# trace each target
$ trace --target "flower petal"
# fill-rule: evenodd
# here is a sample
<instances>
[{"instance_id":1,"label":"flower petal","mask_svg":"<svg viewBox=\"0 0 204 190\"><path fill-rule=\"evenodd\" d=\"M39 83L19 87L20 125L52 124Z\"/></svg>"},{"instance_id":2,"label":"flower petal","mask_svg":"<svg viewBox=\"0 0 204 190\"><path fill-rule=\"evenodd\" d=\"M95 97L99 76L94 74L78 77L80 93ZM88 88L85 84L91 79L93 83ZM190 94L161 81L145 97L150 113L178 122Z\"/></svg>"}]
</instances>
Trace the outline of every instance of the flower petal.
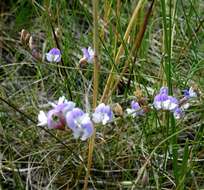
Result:
<instances>
[{"instance_id":1,"label":"flower petal","mask_svg":"<svg viewBox=\"0 0 204 190\"><path fill-rule=\"evenodd\" d=\"M46 112L40 111L38 115L38 119L39 123L38 122L37 126L43 126L47 125L47 117L45 113Z\"/></svg>"}]
</instances>

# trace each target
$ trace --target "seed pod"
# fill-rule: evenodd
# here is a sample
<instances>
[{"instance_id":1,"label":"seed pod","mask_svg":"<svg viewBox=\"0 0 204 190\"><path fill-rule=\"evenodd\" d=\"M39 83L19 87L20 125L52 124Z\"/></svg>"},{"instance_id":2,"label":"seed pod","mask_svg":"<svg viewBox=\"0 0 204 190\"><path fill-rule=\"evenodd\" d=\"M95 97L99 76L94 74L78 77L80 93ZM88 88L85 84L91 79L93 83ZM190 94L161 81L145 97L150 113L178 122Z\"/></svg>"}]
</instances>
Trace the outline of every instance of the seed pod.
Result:
<instances>
[{"instance_id":1,"label":"seed pod","mask_svg":"<svg viewBox=\"0 0 204 190\"><path fill-rule=\"evenodd\" d=\"M36 44L32 36L30 36L28 45L29 45L30 50L32 50L36 48Z\"/></svg>"},{"instance_id":2,"label":"seed pod","mask_svg":"<svg viewBox=\"0 0 204 190\"><path fill-rule=\"evenodd\" d=\"M25 45L28 43L30 36L31 36L29 32L24 29L22 29L20 35L20 42Z\"/></svg>"},{"instance_id":3,"label":"seed pod","mask_svg":"<svg viewBox=\"0 0 204 190\"><path fill-rule=\"evenodd\" d=\"M144 95L142 95L142 90L139 88L137 88L134 93L134 94L137 98L138 99L142 99L140 98Z\"/></svg>"},{"instance_id":4,"label":"seed pod","mask_svg":"<svg viewBox=\"0 0 204 190\"><path fill-rule=\"evenodd\" d=\"M116 114L114 115L121 116L123 115L123 110L120 104L118 103L117 103L112 107L114 108L112 108L114 113Z\"/></svg>"}]
</instances>

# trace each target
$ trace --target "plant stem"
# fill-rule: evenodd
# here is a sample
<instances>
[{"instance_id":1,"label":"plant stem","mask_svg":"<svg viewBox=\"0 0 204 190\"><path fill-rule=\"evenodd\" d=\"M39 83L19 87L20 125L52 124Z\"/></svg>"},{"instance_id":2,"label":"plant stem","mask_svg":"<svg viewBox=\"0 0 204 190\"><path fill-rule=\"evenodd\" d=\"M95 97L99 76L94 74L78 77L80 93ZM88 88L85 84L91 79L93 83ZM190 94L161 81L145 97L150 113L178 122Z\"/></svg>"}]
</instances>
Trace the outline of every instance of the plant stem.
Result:
<instances>
[{"instance_id":1,"label":"plant stem","mask_svg":"<svg viewBox=\"0 0 204 190\"><path fill-rule=\"evenodd\" d=\"M94 64L93 83L93 108L95 108L97 104L98 89L99 73L100 68L98 56L99 47L98 38L98 0L92 0L93 8L93 38L94 54L95 52L94 59ZM91 169L93 153L95 140L95 128L92 136L89 141L88 156L87 170L85 178L85 181L83 189L86 190L88 186L88 180L90 173L90 169Z\"/></svg>"},{"instance_id":2,"label":"plant stem","mask_svg":"<svg viewBox=\"0 0 204 190\"><path fill-rule=\"evenodd\" d=\"M97 104L98 88L99 74L100 66L98 56L99 47L98 30L98 0L93 0L93 37L94 53L95 53L94 58L94 66L93 83L93 108L95 108Z\"/></svg>"}]
</instances>

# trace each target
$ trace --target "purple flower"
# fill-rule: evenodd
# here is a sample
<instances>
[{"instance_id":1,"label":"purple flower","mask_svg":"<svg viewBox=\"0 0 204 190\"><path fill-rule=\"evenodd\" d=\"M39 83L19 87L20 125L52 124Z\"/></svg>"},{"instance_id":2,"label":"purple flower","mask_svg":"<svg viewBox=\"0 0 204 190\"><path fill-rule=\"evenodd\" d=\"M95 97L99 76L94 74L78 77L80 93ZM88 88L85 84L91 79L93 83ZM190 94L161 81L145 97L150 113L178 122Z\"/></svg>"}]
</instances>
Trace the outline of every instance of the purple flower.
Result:
<instances>
[{"instance_id":1,"label":"purple flower","mask_svg":"<svg viewBox=\"0 0 204 190\"><path fill-rule=\"evenodd\" d=\"M81 137L80 139L84 141L92 135L94 131L93 125L88 114L85 114L82 110L78 108L74 108L74 109L66 114L66 122L68 126L73 132L74 138L78 138Z\"/></svg>"},{"instance_id":2,"label":"purple flower","mask_svg":"<svg viewBox=\"0 0 204 190\"><path fill-rule=\"evenodd\" d=\"M57 48L52 48L47 54L46 52L46 57L49 62L60 62L61 60L61 53L59 49Z\"/></svg>"},{"instance_id":3,"label":"purple flower","mask_svg":"<svg viewBox=\"0 0 204 190\"><path fill-rule=\"evenodd\" d=\"M185 89L187 90L184 90L184 97L186 97L188 99L192 98L197 97L197 93L194 91L192 87L191 86L189 90Z\"/></svg>"},{"instance_id":4,"label":"purple flower","mask_svg":"<svg viewBox=\"0 0 204 190\"><path fill-rule=\"evenodd\" d=\"M176 98L172 96L168 96L168 89L167 87L163 87L160 89L160 93L155 96L153 104L156 109L158 110L162 109L160 110L168 110L172 111L176 109L177 108L179 104L177 99Z\"/></svg>"},{"instance_id":5,"label":"purple flower","mask_svg":"<svg viewBox=\"0 0 204 190\"><path fill-rule=\"evenodd\" d=\"M65 118L62 111L55 109L50 110L47 114L47 122L48 128L53 129L53 128L56 129L64 129L65 127L66 121L65 123Z\"/></svg>"},{"instance_id":6,"label":"purple flower","mask_svg":"<svg viewBox=\"0 0 204 190\"><path fill-rule=\"evenodd\" d=\"M104 125L111 121L113 118L113 113L109 105L104 105L106 104L102 103L100 104L96 107L95 111L92 115L92 118L95 123L102 123Z\"/></svg>"},{"instance_id":7,"label":"purple flower","mask_svg":"<svg viewBox=\"0 0 204 190\"><path fill-rule=\"evenodd\" d=\"M143 116L141 115L144 115L144 111L140 106L138 102L134 101L132 101L131 104L131 109L129 108L126 110L128 114L132 114L130 115L134 117L138 115L139 115Z\"/></svg>"},{"instance_id":8,"label":"purple flower","mask_svg":"<svg viewBox=\"0 0 204 190\"><path fill-rule=\"evenodd\" d=\"M181 108L176 108L173 112L173 114L175 118L175 119L179 119L183 116L183 112L182 112Z\"/></svg>"},{"instance_id":9,"label":"purple flower","mask_svg":"<svg viewBox=\"0 0 204 190\"><path fill-rule=\"evenodd\" d=\"M168 95L164 94L159 94L155 96L153 104L154 106L157 110L164 109L164 101L165 103L168 99Z\"/></svg>"},{"instance_id":10,"label":"purple flower","mask_svg":"<svg viewBox=\"0 0 204 190\"><path fill-rule=\"evenodd\" d=\"M38 122L39 120L38 126L43 126L47 125L49 129L64 129L65 127L65 120L64 116L62 112L56 109L52 109L46 114L45 112L41 111L40 112L38 116Z\"/></svg>"},{"instance_id":11,"label":"purple flower","mask_svg":"<svg viewBox=\"0 0 204 190\"><path fill-rule=\"evenodd\" d=\"M94 52L92 48L90 47L86 48L82 48L83 56L82 60L83 59L85 60L89 63L93 63L94 56Z\"/></svg>"},{"instance_id":12,"label":"purple flower","mask_svg":"<svg viewBox=\"0 0 204 190\"><path fill-rule=\"evenodd\" d=\"M168 102L167 100L164 104L164 106L168 107L168 110L173 111L177 108L178 108L179 104L178 100L174 97L172 96L168 96Z\"/></svg>"},{"instance_id":13,"label":"purple flower","mask_svg":"<svg viewBox=\"0 0 204 190\"><path fill-rule=\"evenodd\" d=\"M159 94L168 95L168 87L161 87L160 92Z\"/></svg>"},{"instance_id":14,"label":"purple flower","mask_svg":"<svg viewBox=\"0 0 204 190\"><path fill-rule=\"evenodd\" d=\"M70 111L75 107L75 103L70 101L67 101L63 95L62 97L60 97L57 104L53 103L49 103L52 105L53 109L49 110L48 113L41 111L40 112L38 116L38 122L39 120L38 126L43 126L47 125L49 129L64 129L66 124L65 119L65 114Z\"/></svg>"},{"instance_id":15,"label":"purple flower","mask_svg":"<svg viewBox=\"0 0 204 190\"><path fill-rule=\"evenodd\" d=\"M75 103L71 101L65 100L67 99L63 96L61 97L60 97L57 103L58 104L51 102L49 102L52 107L57 110L63 112L64 116L68 111L70 111L75 107Z\"/></svg>"}]
</instances>

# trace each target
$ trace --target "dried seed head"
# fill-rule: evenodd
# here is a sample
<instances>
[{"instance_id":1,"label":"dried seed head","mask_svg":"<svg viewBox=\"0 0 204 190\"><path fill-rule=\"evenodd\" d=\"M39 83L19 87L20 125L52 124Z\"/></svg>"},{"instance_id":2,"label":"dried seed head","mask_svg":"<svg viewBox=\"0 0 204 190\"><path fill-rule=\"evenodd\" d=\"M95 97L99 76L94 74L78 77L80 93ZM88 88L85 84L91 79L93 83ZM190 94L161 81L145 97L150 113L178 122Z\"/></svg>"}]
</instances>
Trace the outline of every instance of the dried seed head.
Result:
<instances>
[{"instance_id":1,"label":"dried seed head","mask_svg":"<svg viewBox=\"0 0 204 190\"><path fill-rule=\"evenodd\" d=\"M143 97L142 92L142 91L139 87L135 90L134 95L138 98L136 99L141 99Z\"/></svg>"},{"instance_id":2,"label":"dried seed head","mask_svg":"<svg viewBox=\"0 0 204 190\"><path fill-rule=\"evenodd\" d=\"M34 45L33 38L34 37L30 36L28 46L29 44L29 47L31 50L35 48L33 47Z\"/></svg>"},{"instance_id":3,"label":"dried seed head","mask_svg":"<svg viewBox=\"0 0 204 190\"><path fill-rule=\"evenodd\" d=\"M119 103L115 103L117 104L113 105L113 112L116 114L114 115L122 116L123 114L123 110L120 104Z\"/></svg>"},{"instance_id":4,"label":"dried seed head","mask_svg":"<svg viewBox=\"0 0 204 190\"><path fill-rule=\"evenodd\" d=\"M22 29L20 35L20 42L23 44L27 44L31 35L30 34L29 32L24 29Z\"/></svg>"},{"instance_id":5,"label":"dried seed head","mask_svg":"<svg viewBox=\"0 0 204 190\"><path fill-rule=\"evenodd\" d=\"M30 36L28 46L29 44L29 48L32 50L36 48L36 45L34 40L32 36Z\"/></svg>"}]
</instances>

